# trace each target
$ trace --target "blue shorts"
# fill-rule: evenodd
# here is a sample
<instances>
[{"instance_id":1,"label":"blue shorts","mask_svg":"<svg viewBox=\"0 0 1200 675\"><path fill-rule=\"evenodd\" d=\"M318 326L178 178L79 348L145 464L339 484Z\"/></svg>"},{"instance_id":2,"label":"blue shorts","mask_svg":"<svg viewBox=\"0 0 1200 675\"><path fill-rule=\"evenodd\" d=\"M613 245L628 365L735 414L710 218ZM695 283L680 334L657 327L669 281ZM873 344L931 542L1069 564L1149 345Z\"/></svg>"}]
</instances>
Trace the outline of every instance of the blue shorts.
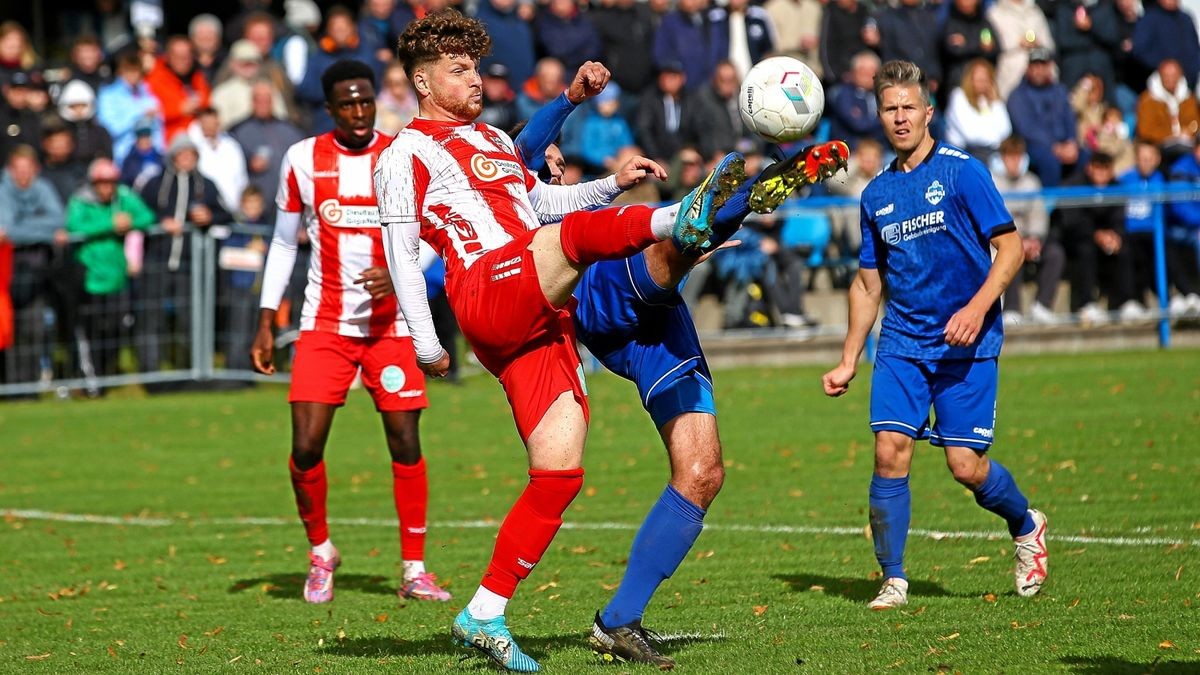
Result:
<instances>
[{"instance_id":1,"label":"blue shorts","mask_svg":"<svg viewBox=\"0 0 1200 675\"><path fill-rule=\"evenodd\" d=\"M574 316L578 338L610 371L636 384L643 404L658 428L685 412L716 414L711 377L690 313L675 289L663 289L655 283L648 272L643 253L631 258L593 264L586 271L575 292L578 303Z\"/></svg>"},{"instance_id":2,"label":"blue shorts","mask_svg":"<svg viewBox=\"0 0 1200 675\"><path fill-rule=\"evenodd\" d=\"M895 431L919 440L927 439L935 446L959 446L985 452L993 442L998 378L998 359L920 360L888 354L878 354L874 366L872 381L870 420L873 431ZM930 429L930 409L932 405L935 417L934 425Z\"/></svg>"}]
</instances>

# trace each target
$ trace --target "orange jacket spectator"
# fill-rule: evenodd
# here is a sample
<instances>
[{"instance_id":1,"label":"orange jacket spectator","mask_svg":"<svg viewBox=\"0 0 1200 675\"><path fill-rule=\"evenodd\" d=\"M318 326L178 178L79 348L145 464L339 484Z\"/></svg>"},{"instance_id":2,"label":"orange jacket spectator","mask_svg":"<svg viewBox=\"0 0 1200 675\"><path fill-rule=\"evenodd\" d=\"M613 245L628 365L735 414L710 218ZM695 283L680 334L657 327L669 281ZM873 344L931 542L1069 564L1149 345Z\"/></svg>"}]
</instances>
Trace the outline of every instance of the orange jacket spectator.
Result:
<instances>
[{"instance_id":1,"label":"orange jacket spectator","mask_svg":"<svg viewBox=\"0 0 1200 675\"><path fill-rule=\"evenodd\" d=\"M211 89L209 84L201 72L196 67L191 45L186 38L176 37L167 42L164 56L156 61L154 66L146 76L145 81L159 102L164 118L166 140L168 144L179 133L184 132L193 120L196 111L209 106Z\"/></svg>"},{"instance_id":2,"label":"orange jacket spectator","mask_svg":"<svg viewBox=\"0 0 1200 675\"><path fill-rule=\"evenodd\" d=\"M1138 100L1136 133L1138 137L1157 145L1170 144L1188 144L1200 129L1200 108L1188 87L1178 63L1173 60L1167 60L1148 78L1147 87Z\"/></svg>"}]
</instances>

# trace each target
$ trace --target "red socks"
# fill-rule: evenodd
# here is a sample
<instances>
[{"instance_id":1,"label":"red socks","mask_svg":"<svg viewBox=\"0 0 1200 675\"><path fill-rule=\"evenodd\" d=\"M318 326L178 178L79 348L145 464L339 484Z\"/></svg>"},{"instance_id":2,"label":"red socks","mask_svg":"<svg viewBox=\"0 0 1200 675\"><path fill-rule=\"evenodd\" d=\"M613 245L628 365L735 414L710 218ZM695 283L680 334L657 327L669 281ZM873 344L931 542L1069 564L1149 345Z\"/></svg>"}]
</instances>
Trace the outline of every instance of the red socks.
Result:
<instances>
[{"instance_id":1,"label":"red socks","mask_svg":"<svg viewBox=\"0 0 1200 675\"><path fill-rule=\"evenodd\" d=\"M400 524L401 559L408 561L424 561L428 491L428 486L425 462L423 456L416 464L406 465L392 462L394 500L396 511Z\"/></svg>"},{"instance_id":2,"label":"red socks","mask_svg":"<svg viewBox=\"0 0 1200 675\"><path fill-rule=\"evenodd\" d=\"M313 547L329 540L326 509L327 493L327 481L324 461L322 461L307 471L298 470L293 461L289 456L289 468L299 514L305 528L308 540Z\"/></svg>"},{"instance_id":3,"label":"red socks","mask_svg":"<svg viewBox=\"0 0 1200 675\"><path fill-rule=\"evenodd\" d=\"M577 264L589 264L602 260L620 259L629 257L658 241L651 227L651 215L655 209L647 206L629 205L615 210L611 208L592 212L582 211L572 213L566 216L560 225L560 238L563 251L568 260Z\"/></svg>"},{"instance_id":4,"label":"red socks","mask_svg":"<svg viewBox=\"0 0 1200 675\"><path fill-rule=\"evenodd\" d=\"M529 469L530 481L510 511L499 530L492 559L481 583L483 587L506 598L512 597L519 582L527 577L547 549L562 523L562 515L583 486L584 469L578 468L558 471Z\"/></svg>"}]
</instances>

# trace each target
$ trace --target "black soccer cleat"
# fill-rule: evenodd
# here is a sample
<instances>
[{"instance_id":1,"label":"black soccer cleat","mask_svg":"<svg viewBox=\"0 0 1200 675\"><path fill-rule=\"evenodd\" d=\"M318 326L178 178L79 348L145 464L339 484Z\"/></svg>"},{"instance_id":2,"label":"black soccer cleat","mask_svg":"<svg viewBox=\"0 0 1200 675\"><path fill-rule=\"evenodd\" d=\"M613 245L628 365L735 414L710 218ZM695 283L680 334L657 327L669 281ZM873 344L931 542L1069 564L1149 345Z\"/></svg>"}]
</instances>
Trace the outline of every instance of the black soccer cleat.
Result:
<instances>
[{"instance_id":1,"label":"black soccer cleat","mask_svg":"<svg viewBox=\"0 0 1200 675\"><path fill-rule=\"evenodd\" d=\"M604 625L599 612L597 612L589 641L592 650L606 662L627 662L653 664L663 671L672 670L675 665L675 660L662 654L652 644L658 640L658 636L642 626L640 620L619 627L609 628Z\"/></svg>"}]
</instances>

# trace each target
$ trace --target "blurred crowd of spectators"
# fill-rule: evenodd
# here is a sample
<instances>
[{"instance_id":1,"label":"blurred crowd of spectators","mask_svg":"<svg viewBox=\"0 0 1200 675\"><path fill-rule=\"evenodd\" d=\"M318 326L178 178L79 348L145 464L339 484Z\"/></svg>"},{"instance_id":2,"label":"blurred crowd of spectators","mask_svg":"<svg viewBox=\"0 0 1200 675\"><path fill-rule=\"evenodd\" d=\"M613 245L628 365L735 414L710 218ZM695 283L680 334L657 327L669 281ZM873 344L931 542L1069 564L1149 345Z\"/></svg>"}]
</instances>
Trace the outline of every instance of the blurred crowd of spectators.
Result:
<instances>
[{"instance_id":1,"label":"blurred crowd of spectators","mask_svg":"<svg viewBox=\"0 0 1200 675\"><path fill-rule=\"evenodd\" d=\"M395 134L417 113L416 99L393 55L395 41L409 21L449 5L481 19L494 39L493 53L480 64L485 103L482 120L507 130L561 92L584 60L601 60L613 73L612 85L570 119L560 141L567 183L602 175L633 153L645 154L669 167L671 180L636 195L646 201L678 199L697 183L714 160L734 148L745 153L752 168L776 151L743 128L737 108L738 85L753 63L770 54L787 54L805 62L824 80L828 105L818 138L845 138L854 150L850 175L804 193L856 196L888 159L871 85L882 59L908 58L926 70L938 109L935 134L988 162L1002 190L1032 191L1064 184L1157 186L1171 180L1200 184L1199 46L1194 19L1173 0L895 0L874 4L853 0L647 0L474 0L375 0L323 10L312 0L245 0L236 16L192 15L186 35L132 28L120 1L82 23L78 37L39 56L21 24L0 22L0 163L0 245L15 245L9 271L14 331L0 331L0 347L45 338L27 330L51 310L61 337L111 346L87 357L95 374L117 372L119 334L137 333L137 360L144 371L187 361L159 339L166 325L187 326L188 229L234 222L270 224L283 152L299 138L331 129L319 80L324 69L338 58L360 58L378 72L378 127ZM1143 319L1152 270L1149 224L1162 205L1135 201L1123 206L1054 210L1034 201L1013 205L1038 295L1025 313L1018 292L1008 294L1006 321L1046 321L1060 280L1071 280L1071 311L1096 324L1112 315L1099 309L1100 296L1120 318ZM814 265L830 268L836 285L846 282L860 239L856 211L798 211L752 222L742 235L745 244L692 276L686 295L715 292L725 300L725 326L812 325L802 298ZM1200 281L1193 244L1200 226L1200 203L1167 205L1173 313L1200 313ZM250 268L223 276L252 314L256 281ZM262 238L237 235L226 241L243 261L261 257ZM27 381L39 365L9 358L6 381ZM237 333L227 351L230 365L242 363Z\"/></svg>"}]
</instances>

